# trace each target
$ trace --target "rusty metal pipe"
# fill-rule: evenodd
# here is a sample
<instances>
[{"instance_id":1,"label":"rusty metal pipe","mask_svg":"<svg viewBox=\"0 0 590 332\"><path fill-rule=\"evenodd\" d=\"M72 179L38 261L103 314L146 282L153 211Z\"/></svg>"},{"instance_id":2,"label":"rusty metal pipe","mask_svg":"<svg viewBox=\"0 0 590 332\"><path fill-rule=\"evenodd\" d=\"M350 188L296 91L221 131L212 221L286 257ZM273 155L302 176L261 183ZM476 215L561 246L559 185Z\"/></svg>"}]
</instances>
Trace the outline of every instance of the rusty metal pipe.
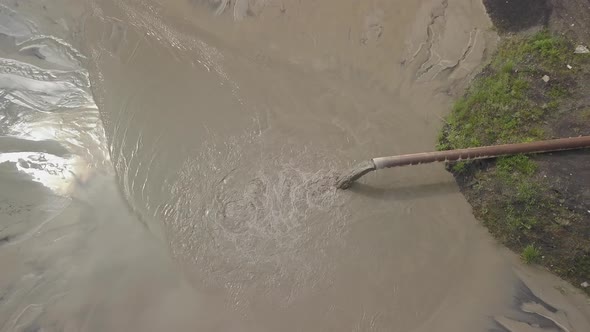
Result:
<instances>
[{"instance_id":1,"label":"rusty metal pipe","mask_svg":"<svg viewBox=\"0 0 590 332\"><path fill-rule=\"evenodd\" d=\"M368 162L363 163L339 178L336 184L337 188L342 189L346 189L350 187L352 183L364 175L372 171L379 169L436 162L470 161L470 160L494 158L502 156L519 154L551 152L558 151L580 149L590 147L590 136L579 136L581 137L565 138L533 142L490 146L443 151L421 153L384 157L374 158Z\"/></svg>"}]
</instances>

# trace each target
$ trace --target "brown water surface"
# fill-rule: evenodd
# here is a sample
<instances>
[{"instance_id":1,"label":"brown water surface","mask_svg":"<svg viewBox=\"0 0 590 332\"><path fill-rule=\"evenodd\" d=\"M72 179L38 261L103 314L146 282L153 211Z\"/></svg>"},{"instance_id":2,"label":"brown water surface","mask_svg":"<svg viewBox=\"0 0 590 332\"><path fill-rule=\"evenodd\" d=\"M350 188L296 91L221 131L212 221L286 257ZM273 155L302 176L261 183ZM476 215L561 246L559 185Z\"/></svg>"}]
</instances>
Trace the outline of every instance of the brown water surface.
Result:
<instances>
[{"instance_id":1,"label":"brown water surface","mask_svg":"<svg viewBox=\"0 0 590 332\"><path fill-rule=\"evenodd\" d=\"M374 172L348 191L335 190L334 179L349 167L371 157L432 150L444 115L498 41L480 1L226 0L102 0L38 2L5 2L1 10L2 59L7 61L0 75L3 103L0 118L0 217L0 269L0 307L0 331L589 331L590 303L570 286L543 271L521 266L517 259L496 244L474 218L468 205L441 164Z\"/></svg>"}]
</instances>

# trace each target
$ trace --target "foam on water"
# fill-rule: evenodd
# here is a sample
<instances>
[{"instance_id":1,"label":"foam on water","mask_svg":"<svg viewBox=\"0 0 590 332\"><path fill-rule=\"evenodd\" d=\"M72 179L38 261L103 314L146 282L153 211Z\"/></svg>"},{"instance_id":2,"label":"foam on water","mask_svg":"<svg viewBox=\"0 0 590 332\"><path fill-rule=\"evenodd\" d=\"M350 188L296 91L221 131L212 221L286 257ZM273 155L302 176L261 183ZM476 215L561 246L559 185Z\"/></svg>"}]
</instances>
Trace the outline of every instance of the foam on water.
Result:
<instances>
[{"instance_id":1,"label":"foam on water","mask_svg":"<svg viewBox=\"0 0 590 332\"><path fill-rule=\"evenodd\" d=\"M175 255L199 267L210 282L222 285L257 279L269 292L288 281L303 285L311 281L313 276L326 274L329 266L321 263L328 251L339 247L345 228L342 206L346 203L333 185L336 176L335 165L324 155L298 147L284 148L281 153L268 156L261 154L253 174L248 169L250 154L262 147L257 136L231 139L221 146L206 142L196 155L191 155L183 165L178 179L174 181L170 200L159 209L167 226L171 246ZM324 165L320 170L302 167L304 159ZM243 146L249 146L245 152Z\"/></svg>"}]
</instances>

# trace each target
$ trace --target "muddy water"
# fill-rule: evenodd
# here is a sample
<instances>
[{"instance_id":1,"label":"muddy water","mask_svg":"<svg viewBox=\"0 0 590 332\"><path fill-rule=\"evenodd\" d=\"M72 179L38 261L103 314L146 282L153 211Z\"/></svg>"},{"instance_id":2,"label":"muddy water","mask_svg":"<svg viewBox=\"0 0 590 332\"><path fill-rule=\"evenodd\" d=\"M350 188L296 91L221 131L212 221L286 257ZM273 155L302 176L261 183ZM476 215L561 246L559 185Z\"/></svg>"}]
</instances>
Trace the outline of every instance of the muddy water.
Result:
<instances>
[{"instance_id":1,"label":"muddy water","mask_svg":"<svg viewBox=\"0 0 590 332\"><path fill-rule=\"evenodd\" d=\"M453 99L493 49L497 39L480 1L237 1L64 0L50 5L32 1L6 2L2 9L3 59L2 76L2 181L0 263L3 272L0 278L0 330L99 331L160 330L251 331L588 331L589 303L570 286L542 272L520 266L517 259L500 248L478 224L453 181L439 164L379 172L368 176L346 193L331 186L339 171L371 157L432 149L441 120Z\"/></svg>"}]
</instances>

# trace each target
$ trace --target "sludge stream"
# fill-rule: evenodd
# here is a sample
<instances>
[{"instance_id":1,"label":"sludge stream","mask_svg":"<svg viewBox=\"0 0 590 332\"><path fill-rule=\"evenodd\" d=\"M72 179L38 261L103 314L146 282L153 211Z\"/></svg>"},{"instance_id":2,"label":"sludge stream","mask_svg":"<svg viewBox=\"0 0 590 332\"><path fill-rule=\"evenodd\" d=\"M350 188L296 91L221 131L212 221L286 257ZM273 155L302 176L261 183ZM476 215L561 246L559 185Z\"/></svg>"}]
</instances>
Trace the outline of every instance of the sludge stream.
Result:
<instances>
[{"instance_id":1,"label":"sludge stream","mask_svg":"<svg viewBox=\"0 0 590 332\"><path fill-rule=\"evenodd\" d=\"M38 2L2 1L1 14L0 213L0 331L330 331L587 331L590 306L572 287L542 271L524 267L496 243L476 221L449 174L439 164L373 173L347 193L330 186L339 172L368 157L431 150L442 116L498 40L480 1L275 1L99 0Z\"/></svg>"}]
</instances>

